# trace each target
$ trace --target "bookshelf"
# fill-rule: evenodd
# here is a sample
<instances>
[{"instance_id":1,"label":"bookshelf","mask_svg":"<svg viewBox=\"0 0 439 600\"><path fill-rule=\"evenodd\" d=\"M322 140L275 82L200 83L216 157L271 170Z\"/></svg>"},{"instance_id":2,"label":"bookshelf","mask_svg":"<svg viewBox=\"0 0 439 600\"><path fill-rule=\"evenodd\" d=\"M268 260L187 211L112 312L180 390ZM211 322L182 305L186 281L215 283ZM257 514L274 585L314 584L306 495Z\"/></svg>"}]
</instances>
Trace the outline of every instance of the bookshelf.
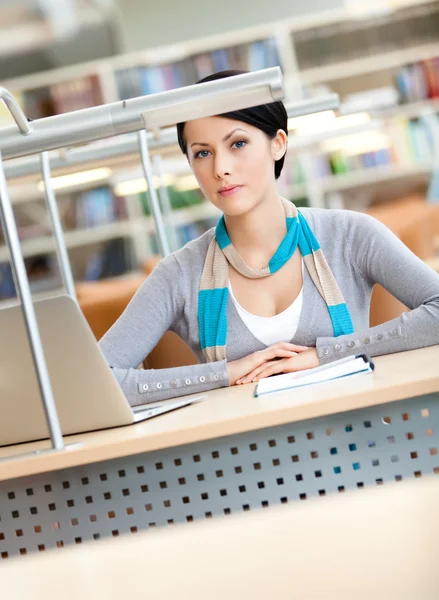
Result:
<instances>
[{"instance_id":1,"label":"bookshelf","mask_svg":"<svg viewBox=\"0 0 439 600\"><path fill-rule=\"evenodd\" d=\"M154 234L154 225L151 218L140 219L129 221L121 221L89 228L78 229L64 232L67 249L106 242L115 239L130 237L134 227L138 232ZM174 224L178 227L183 227L201 221L218 218L219 214L211 204L204 203L197 206L176 210L174 214ZM55 244L52 236L49 235L23 240L22 245L23 257L28 258L55 252ZM2 245L0 249L0 262L5 262L8 256L6 246Z\"/></svg>"},{"instance_id":2,"label":"bookshelf","mask_svg":"<svg viewBox=\"0 0 439 600\"><path fill-rule=\"evenodd\" d=\"M439 112L439 97L433 98L411 102L388 108L383 108L372 111L374 115L384 118L406 117L407 119L418 118L426 112Z\"/></svg>"},{"instance_id":3,"label":"bookshelf","mask_svg":"<svg viewBox=\"0 0 439 600\"><path fill-rule=\"evenodd\" d=\"M115 76L119 99L126 99L142 95L151 94L189 85L213 72L229 69L236 69L254 71L279 65L280 62L275 38L269 38L202 53L197 53L184 59L171 63L153 66L138 66L116 70Z\"/></svg>"},{"instance_id":4,"label":"bookshelf","mask_svg":"<svg viewBox=\"0 0 439 600\"><path fill-rule=\"evenodd\" d=\"M381 121L381 146L367 147L367 130L354 134L364 139L365 151L331 150L330 142L342 137L348 138L349 128L321 133L305 132L290 135L301 146L290 150L280 184L281 193L290 199L313 206L331 206L335 194L340 205L359 209L373 201L376 188L380 187L391 197L395 188L415 186L426 188L437 157L437 142L427 135L425 116L439 113L439 1L392 0L393 12L353 19L347 8L324 11L316 15L270 23L241 30L72 66L0 82L17 96L27 115L36 118L186 85L213 71L227 68L258 69L279 64L283 69L287 100L292 101L330 91L339 93L347 112L365 101L367 91L381 89L394 90L394 103L366 107L372 119ZM99 219L91 226L77 219L66 226L66 242L73 262L78 254L77 277L84 276L86 262L93 260L106 244L120 241L128 269L138 268L143 258L155 249L151 219L145 210L145 197L134 193L118 200L120 210L107 223ZM216 211L194 190L188 190L193 199L186 206L183 192L170 186L173 203L172 221L180 245L216 222ZM33 182L22 183L11 190L17 215L41 212L42 193ZM98 182L77 184L66 191L56 191L60 206L79 204L86 193L104 187L114 197L115 179L109 176ZM53 253L54 248L47 231L36 226L32 238L23 239L23 250L28 259ZM0 246L0 265L7 259L4 246ZM8 121L6 113L0 112L0 126ZM132 160L122 164L126 172L132 168ZM352 201L361 195L361 203Z\"/></svg>"},{"instance_id":5,"label":"bookshelf","mask_svg":"<svg viewBox=\"0 0 439 600\"><path fill-rule=\"evenodd\" d=\"M358 173L351 173L340 176L333 176L327 177L322 180L322 186L325 192L338 192L363 186L381 184L393 180L397 180L414 177L425 177L431 174L432 164L428 165L418 165L405 167L401 166L379 166L367 169Z\"/></svg>"},{"instance_id":6,"label":"bookshelf","mask_svg":"<svg viewBox=\"0 0 439 600\"><path fill-rule=\"evenodd\" d=\"M145 192L130 193L122 197L115 194L115 187L110 180L106 185L84 190L76 188L60 190L56 196L63 227L65 241L73 268L74 280L96 280L140 269L145 258L158 251L153 220L151 216ZM47 210L40 191L33 196L13 203L24 258L33 291L40 290L42 285L42 270L45 270L46 282L50 289L61 285L55 254L55 243L51 233ZM199 191L190 189L180 193L170 185L168 189L172 208L172 226L174 233L174 249L180 247L212 226L218 220L219 214L215 207L203 200ZM9 298L15 291L8 259L8 252L0 230L0 298ZM110 263L118 265L114 270Z\"/></svg>"},{"instance_id":7,"label":"bookshelf","mask_svg":"<svg viewBox=\"0 0 439 600\"><path fill-rule=\"evenodd\" d=\"M372 73L394 69L415 62L429 60L438 56L438 51L439 39L438 42L401 50L386 52L378 61L376 55L363 57L358 59L346 60L331 65L304 69L300 74L301 80L308 85L318 84L324 82L334 82L351 77L357 78Z\"/></svg>"},{"instance_id":8,"label":"bookshelf","mask_svg":"<svg viewBox=\"0 0 439 600\"><path fill-rule=\"evenodd\" d=\"M437 54L437 44L439 40L439 4L433 0L428 2L402 3L398 10L384 11L380 14L368 14L366 5L362 8L362 12L356 18L346 19L324 25L318 25L293 33L296 56L303 81L308 84L317 82L337 80L348 77L356 77L379 71L391 69L414 62L434 58Z\"/></svg>"}]
</instances>

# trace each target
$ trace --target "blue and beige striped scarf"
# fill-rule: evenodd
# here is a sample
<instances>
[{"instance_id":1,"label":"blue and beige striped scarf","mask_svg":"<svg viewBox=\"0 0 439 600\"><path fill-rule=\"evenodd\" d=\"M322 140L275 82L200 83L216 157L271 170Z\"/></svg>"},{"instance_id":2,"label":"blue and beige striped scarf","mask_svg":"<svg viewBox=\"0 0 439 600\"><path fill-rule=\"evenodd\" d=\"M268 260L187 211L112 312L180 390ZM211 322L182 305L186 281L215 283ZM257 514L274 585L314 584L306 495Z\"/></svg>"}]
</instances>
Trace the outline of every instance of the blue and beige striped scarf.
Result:
<instances>
[{"instance_id":1,"label":"blue and beige striped scarf","mask_svg":"<svg viewBox=\"0 0 439 600\"><path fill-rule=\"evenodd\" d=\"M216 228L216 234L209 246L201 279L198 302L198 315L200 343L205 359L209 362L226 359L227 323L227 312L229 272L229 264L245 277L252 278L261 278L271 275L281 268L291 257L298 247L302 255L309 274L316 287L326 303L333 327L334 337L354 332L350 314L341 292L316 238L307 222L292 202L282 199L286 216L287 233L267 266L260 269L251 269L244 261L232 244L226 230L224 217L221 218Z\"/></svg>"}]
</instances>

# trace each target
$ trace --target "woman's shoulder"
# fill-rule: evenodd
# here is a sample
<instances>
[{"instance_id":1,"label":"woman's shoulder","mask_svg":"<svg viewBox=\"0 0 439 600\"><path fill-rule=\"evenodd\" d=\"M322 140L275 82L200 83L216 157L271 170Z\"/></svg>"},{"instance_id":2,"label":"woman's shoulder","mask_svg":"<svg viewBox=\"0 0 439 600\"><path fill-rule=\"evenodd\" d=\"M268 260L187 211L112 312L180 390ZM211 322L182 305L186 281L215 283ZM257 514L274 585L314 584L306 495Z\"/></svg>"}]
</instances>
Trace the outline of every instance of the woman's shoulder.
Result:
<instances>
[{"instance_id":1,"label":"woman's shoulder","mask_svg":"<svg viewBox=\"0 0 439 600\"><path fill-rule=\"evenodd\" d=\"M301 208L300 211L318 238L330 237L333 241L343 243L343 237L339 234L348 235L356 230L370 230L376 228L378 222L374 218L367 214L356 211L341 209L309 208Z\"/></svg>"},{"instance_id":2,"label":"woman's shoulder","mask_svg":"<svg viewBox=\"0 0 439 600\"><path fill-rule=\"evenodd\" d=\"M333 223L338 224L344 223L347 215L350 211L339 209L315 208L310 208L304 207L298 209L308 222L311 227L314 225L319 227L328 225Z\"/></svg>"},{"instance_id":3,"label":"woman's shoulder","mask_svg":"<svg viewBox=\"0 0 439 600\"><path fill-rule=\"evenodd\" d=\"M375 218L368 214L350 210L308 208L300 210L311 228L320 246L328 258L338 259L341 255L349 256L349 260L356 264L363 264L365 257L372 253L377 256L381 253L386 252L389 244L393 241L394 235L387 227Z\"/></svg>"},{"instance_id":4,"label":"woman's shoulder","mask_svg":"<svg viewBox=\"0 0 439 600\"><path fill-rule=\"evenodd\" d=\"M215 229L212 228L198 238L188 243L182 248L161 259L155 267L147 280L156 284L159 282L167 286L173 286L177 285L185 287L186 285L192 286L201 276L203 270L205 259L209 245L215 234Z\"/></svg>"},{"instance_id":5,"label":"woman's shoulder","mask_svg":"<svg viewBox=\"0 0 439 600\"><path fill-rule=\"evenodd\" d=\"M189 242L180 249L173 253L173 257L183 271L191 270L190 271L198 270L202 271L209 246L215 235L215 228L211 228L199 237Z\"/></svg>"}]
</instances>

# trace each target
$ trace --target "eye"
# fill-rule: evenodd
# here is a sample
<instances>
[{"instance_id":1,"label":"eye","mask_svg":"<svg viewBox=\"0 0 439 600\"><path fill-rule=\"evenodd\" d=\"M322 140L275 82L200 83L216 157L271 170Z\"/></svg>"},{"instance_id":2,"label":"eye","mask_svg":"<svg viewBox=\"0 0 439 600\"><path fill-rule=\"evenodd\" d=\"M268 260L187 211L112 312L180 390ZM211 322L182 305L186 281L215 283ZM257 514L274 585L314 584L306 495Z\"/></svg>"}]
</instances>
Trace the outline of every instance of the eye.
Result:
<instances>
[{"instance_id":1,"label":"eye","mask_svg":"<svg viewBox=\"0 0 439 600\"><path fill-rule=\"evenodd\" d=\"M238 140L232 144L232 148L240 149L244 147L248 143L244 140Z\"/></svg>"},{"instance_id":2,"label":"eye","mask_svg":"<svg viewBox=\"0 0 439 600\"><path fill-rule=\"evenodd\" d=\"M205 150L201 150L195 154L195 158L197 159L199 158L204 159L202 158L207 158L207 157L210 153L209 151Z\"/></svg>"}]
</instances>

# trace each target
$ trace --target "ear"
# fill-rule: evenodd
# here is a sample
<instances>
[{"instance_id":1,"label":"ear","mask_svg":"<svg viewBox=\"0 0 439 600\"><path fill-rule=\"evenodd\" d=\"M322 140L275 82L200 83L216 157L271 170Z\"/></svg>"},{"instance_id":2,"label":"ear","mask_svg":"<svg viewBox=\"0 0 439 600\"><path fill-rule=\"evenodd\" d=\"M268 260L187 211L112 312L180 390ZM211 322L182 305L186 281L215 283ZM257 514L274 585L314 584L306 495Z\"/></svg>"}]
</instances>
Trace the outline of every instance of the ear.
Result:
<instances>
[{"instance_id":1,"label":"ear","mask_svg":"<svg viewBox=\"0 0 439 600\"><path fill-rule=\"evenodd\" d=\"M271 141L271 148L272 156L275 161L280 160L285 154L287 150L288 137L285 131L279 128L275 137Z\"/></svg>"}]
</instances>

